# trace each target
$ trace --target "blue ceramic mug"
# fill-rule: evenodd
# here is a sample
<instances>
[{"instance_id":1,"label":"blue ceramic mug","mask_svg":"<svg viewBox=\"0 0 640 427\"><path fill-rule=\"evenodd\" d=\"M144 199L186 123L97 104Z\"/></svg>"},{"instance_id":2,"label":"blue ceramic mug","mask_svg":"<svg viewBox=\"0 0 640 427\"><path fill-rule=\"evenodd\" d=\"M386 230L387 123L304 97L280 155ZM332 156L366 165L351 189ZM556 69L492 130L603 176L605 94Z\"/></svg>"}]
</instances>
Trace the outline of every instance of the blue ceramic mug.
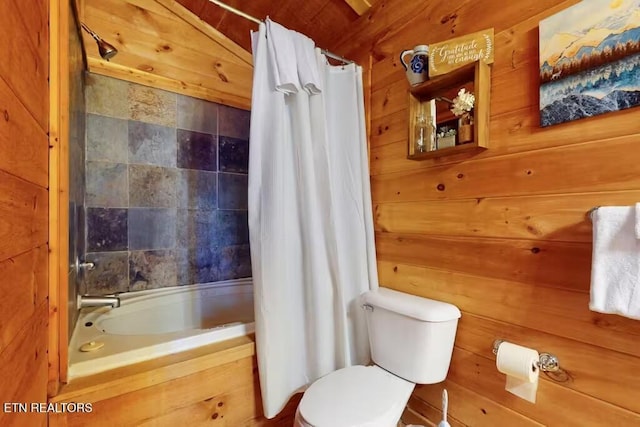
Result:
<instances>
[{"instance_id":1,"label":"blue ceramic mug","mask_svg":"<svg viewBox=\"0 0 640 427\"><path fill-rule=\"evenodd\" d=\"M417 45L412 49L403 51L400 56L400 60L405 69L408 81L413 86L428 80L428 45ZM407 62L405 58L411 55L411 59Z\"/></svg>"}]
</instances>

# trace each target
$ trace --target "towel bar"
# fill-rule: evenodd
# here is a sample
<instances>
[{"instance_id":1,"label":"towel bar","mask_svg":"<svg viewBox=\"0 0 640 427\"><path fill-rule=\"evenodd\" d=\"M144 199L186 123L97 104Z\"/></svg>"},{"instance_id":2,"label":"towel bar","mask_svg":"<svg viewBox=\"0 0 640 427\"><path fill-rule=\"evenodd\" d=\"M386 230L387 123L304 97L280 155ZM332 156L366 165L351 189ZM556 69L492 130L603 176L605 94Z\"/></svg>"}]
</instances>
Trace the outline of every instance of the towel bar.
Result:
<instances>
[{"instance_id":1,"label":"towel bar","mask_svg":"<svg viewBox=\"0 0 640 427\"><path fill-rule=\"evenodd\" d=\"M587 214L590 220L593 220L593 214L598 210L600 206L598 206L591 208L587 213Z\"/></svg>"}]
</instances>

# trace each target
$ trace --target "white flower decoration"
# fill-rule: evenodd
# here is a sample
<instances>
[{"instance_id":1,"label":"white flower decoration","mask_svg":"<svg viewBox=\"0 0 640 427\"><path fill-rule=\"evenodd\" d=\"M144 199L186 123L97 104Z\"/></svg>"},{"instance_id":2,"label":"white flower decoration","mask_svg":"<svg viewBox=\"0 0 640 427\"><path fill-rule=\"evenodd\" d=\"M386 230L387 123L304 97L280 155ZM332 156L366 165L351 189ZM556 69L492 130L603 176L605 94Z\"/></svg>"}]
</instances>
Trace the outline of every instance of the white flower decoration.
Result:
<instances>
[{"instance_id":1,"label":"white flower decoration","mask_svg":"<svg viewBox=\"0 0 640 427\"><path fill-rule=\"evenodd\" d=\"M458 95L453 101L451 110L455 116L459 117L473 109L475 100L475 96L471 93L467 92L465 88L461 88L458 93Z\"/></svg>"}]
</instances>

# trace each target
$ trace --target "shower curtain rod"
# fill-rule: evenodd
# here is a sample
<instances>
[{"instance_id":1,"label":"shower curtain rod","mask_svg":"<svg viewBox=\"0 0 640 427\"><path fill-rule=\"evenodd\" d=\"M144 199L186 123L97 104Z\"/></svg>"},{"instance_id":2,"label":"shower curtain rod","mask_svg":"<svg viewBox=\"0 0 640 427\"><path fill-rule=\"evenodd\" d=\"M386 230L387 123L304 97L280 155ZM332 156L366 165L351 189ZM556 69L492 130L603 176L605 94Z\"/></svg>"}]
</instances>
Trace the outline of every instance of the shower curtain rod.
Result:
<instances>
[{"instance_id":1,"label":"shower curtain rod","mask_svg":"<svg viewBox=\"0 0 640 427\"><path fill-rule=\"evenodd\" d=\"M257 24L263 23L263 21L237 9L229 5L218 0L207 0L212 3L228 11L244 18ZM325 49L321 49L321 52L326 56L331 58L342 62L345 64L350 64L355 62L345 58L339 55L333 53Z\"/></svg>"}]
</instances>

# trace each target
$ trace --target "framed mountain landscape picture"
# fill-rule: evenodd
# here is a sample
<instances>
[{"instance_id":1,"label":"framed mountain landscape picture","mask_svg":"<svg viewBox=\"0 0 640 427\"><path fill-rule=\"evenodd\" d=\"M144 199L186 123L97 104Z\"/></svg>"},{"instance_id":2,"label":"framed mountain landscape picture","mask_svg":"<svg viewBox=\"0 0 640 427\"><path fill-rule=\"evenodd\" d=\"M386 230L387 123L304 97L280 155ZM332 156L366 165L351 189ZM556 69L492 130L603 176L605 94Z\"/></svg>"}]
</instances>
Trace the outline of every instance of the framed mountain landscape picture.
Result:
<instances>
[{"instance_id":1,"label":"framed mountain landscape picture","mask_svg":"<svg viewBox=\"0 0 640 427\"><path fill-rule=\"evenodd\" d=\"M640 0L585 0L540 22L539 28L540 92L540 108L541 126L547 126L633 107L640 105Z\"/></svg>"}]
</instances>

